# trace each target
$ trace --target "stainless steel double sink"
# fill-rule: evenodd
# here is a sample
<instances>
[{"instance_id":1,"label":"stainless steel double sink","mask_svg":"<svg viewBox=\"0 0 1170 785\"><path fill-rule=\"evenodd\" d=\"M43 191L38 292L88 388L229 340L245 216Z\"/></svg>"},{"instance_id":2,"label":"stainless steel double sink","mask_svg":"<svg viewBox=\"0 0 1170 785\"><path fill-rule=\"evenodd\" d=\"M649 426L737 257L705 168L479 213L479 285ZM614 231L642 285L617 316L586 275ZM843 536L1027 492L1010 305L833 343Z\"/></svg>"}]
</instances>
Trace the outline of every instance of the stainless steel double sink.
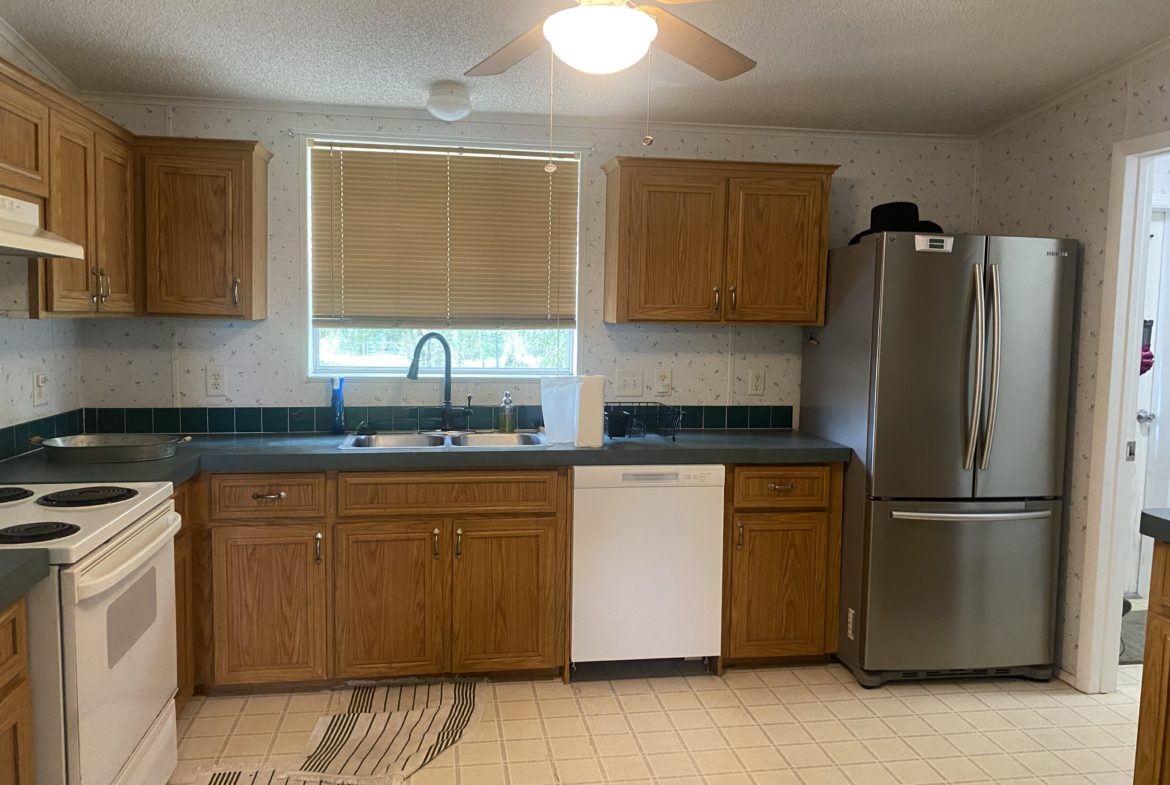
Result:
<instances>
[{"instance_id":1,"label":"stainless steel double sink","mask_svg":"<svg viewBox=\"0 0 1170 785\"><path fill-rule=\"evenodd\" d=\"M532 448L544 446L548 443L542 434L534 432L502 433L497 432L414 432L402 433L355 434L346 436L338 449L361 451L418 449L436 449L455 447L482 448Z\"/></svg>"}]
</instances>

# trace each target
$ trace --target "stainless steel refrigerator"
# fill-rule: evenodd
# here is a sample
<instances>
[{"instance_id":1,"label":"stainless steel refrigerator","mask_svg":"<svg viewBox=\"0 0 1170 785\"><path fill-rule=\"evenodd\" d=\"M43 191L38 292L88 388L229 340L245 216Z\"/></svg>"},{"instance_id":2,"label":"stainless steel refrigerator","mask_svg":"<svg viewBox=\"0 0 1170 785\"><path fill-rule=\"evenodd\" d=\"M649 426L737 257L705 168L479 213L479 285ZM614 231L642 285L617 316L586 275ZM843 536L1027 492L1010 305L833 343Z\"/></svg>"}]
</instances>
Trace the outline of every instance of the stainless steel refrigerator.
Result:
<instances>
[{"instance_id":1,"label":"stainless steel refrigerator","mask_svg":"<svg viewBox=\"0 0 1170 785\"><path fill-rule=\"evenodd\" d=\"M803 354L800 428L850 446L854 454L845 474L842 595L838 656L866 687L896 679L1013 674L1046 679L1053 674L1055 614L1075 289L1079 256L1077 241L972 235L882 233L830 253L826 325L809 331Z\"/></svg>"}]
</instances>

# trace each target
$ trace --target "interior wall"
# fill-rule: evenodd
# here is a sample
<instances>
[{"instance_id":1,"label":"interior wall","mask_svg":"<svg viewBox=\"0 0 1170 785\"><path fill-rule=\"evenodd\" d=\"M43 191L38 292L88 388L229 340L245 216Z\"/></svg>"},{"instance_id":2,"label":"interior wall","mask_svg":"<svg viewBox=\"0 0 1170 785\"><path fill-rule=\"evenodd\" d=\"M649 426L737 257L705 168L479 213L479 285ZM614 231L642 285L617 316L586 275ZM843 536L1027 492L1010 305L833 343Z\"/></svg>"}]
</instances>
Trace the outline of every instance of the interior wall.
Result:
<instances>
[{"instance_id":1,"label":"interior wall","mask_svg":"<svg viewBox=\"0 0 1170 785\"><path fill-rule=\"evenodd\" d=\"M614 377L619 368L645 368L646 398L689 404L799 404L800 331L796 328L671 325L606 325L602 323L605 177L600 165L618 154L841 164L832 188L831 243L837 246L867 225L871 205L899 198L919 202L923 215L954 231L970 230L974 201L975 140L716 128L655 128L653 148L643 147L640 127L558 126L554 129L556 143L584 147L579 310L579 372ZM137 133L259 139L274 152L269 179L269 319L256 323L154 318L89 322L79 338L86 406L324 405L328 398L327 382L305 379L306 314L303 263L303 134L378 136L413 139L544 144L548 133L547 118L516 118L501 122L477 119L450 125L413 112L343 113L325 107L288 109L96 97L91 105ZM438 382L389 379L347 383L348 401L358 405L430 404L439 399ZM521 403L538 403L538 384L499 383L456 384L455 399L471 392L480 403L496 402L506 386ZM211 363L226 367L227 398L207 398L202 367ZM654 368L671 368L675 391L668 397L651 396ZM747 374L754 368L765 372L766 395L747 397Z\"/></svg>"},{"instance_id":2,"label":"interior wall","mask_svg":"<svg viewBox=\"0 0 1170 785\"><path fill-rule=\"evenodd\" d=\"M976 227L979 232L1079 238L1083 243L1083 267L1076 335L1075 385L1070 410L1070 446L1065 488L1069 527L1061 565L1064 574L1058 659L1069 674L1075 668L1083 577L1078 570L1084 558L1093 405L1095 400L1098 339L1101 321L1112 147L1117 141L1170 130L1170 48L1162 48L1010 123L980 136L978 143L979 178Z\"/></svg>"}]
</instances>

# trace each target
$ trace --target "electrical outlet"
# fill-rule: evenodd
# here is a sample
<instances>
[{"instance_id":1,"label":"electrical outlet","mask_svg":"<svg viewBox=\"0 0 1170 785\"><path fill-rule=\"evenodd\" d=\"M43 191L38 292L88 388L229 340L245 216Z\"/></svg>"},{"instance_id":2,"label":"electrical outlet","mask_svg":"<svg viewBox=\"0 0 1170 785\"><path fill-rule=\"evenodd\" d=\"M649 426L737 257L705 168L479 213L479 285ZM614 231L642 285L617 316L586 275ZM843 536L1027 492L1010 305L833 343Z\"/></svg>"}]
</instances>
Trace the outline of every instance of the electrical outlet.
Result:
<instances>
[{"instance_id":1,"label":"electrical outlet","mask_svg":"<svg viewBox=\"0 0 1170 785\"><path fill-rule=\"evenodd\" d=\"M225 375L223 365L207 365L205 371L206 393L207 397L227 397Z\"/></svg>"},{"instance_id":2,"label":"electrical outlet","mask_svg":"<svg viewBox=\"0 0 1170 785\"><path fill-rule=\"evenodd\" d=\"M631 397L635 398L643 396L643 371L639 369L618 370L616 379L617 385L617 393L618 397Z\"/></svg>"},{"instance_id":3,"label":"electrical outlet","mask_svg":"<svg viewBox=\"0 0 1170 785\"><path fill-rule=\"evenodd\" d=\"M33 373L33 403L34 407L43 406L47 404L49 379L48 373L40 372Z\"/></svg>"},{"instance_id":4,"label":"electrical outlet","mask_svg":"<svg viewBox=\"0 0 1170 785\"><path fill-rule=\"evenodd\" d=\"M656 383L655 388L657 396L669 396L672 391L672 372L670 368L658 370L656 374Z\"/></svg>"},{"instance_id":5,"label":"electrical outlet","mask_svg":"<svg viewBox=\"0 0 1170 785\"><path fill-rule=\"evenodd\" d=\"M753 370L749 372L749 385L748 394L752 396L763 396L765 392L765 377L763 371Z\"/></svg>"}]
</instances>

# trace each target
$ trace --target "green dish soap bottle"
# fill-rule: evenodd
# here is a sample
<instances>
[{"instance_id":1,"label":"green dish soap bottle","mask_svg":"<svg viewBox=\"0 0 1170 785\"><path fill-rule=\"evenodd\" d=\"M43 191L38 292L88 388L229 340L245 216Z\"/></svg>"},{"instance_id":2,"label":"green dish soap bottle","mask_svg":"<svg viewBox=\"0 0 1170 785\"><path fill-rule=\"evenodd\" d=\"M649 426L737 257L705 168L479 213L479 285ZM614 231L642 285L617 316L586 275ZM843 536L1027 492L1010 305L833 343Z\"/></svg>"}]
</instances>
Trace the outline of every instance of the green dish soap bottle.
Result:
<instances>
[{"instance_id":1,"label":"green dish soap bottle","mask_svg":"<svg viewBox=\"0 0 1170 785\"><path fill-rule=\"evenodd\" d=\"M500 406L498 426L499 431L503 433L515 433L517 426L517 422L516 407L513 402L511 396L510 391L505 391L503 395L503 399Z\"/></svg>"}]
</instances>

